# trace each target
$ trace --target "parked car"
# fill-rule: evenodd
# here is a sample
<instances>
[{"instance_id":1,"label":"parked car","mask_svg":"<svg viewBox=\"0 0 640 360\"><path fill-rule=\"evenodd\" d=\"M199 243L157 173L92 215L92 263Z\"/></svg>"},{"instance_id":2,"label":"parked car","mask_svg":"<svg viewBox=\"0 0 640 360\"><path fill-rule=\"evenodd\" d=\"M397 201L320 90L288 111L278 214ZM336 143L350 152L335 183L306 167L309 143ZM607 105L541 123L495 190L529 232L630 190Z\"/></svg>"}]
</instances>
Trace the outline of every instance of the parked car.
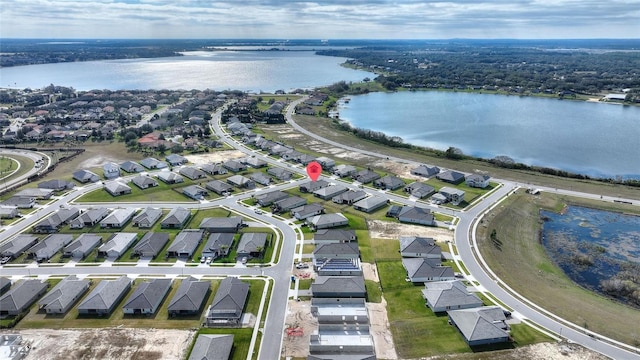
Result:
<instances>
[{"instance_id":1,"label":"parked car","mask_svg":"<svg viewBox=\"0 0 640 360\"><path fill-rule=\"evenodd\" d=\"M206 259L204 256L200 258L200 263L205 263Z\"/></svg>"},{"instance_id":2,"label":"parked car","mask_svg":"<svg viewBox=\"0 0 640 360\"><path fill-rule=\"evenodd\" d=\"M5 256L0 259L0 264L4 264L8 263L11 259L11 257Z\"/></svg>"},{"instance_id":3,"label":"parked car","mask_svg":"<svg viewBox=\"0 0 640 360\"><path fill-rule=\"evenodd\" d=\"M295 265L296 269L305 269L309 268L309 265L305 263L298 263Z\"/></svg>"}]
</instances>

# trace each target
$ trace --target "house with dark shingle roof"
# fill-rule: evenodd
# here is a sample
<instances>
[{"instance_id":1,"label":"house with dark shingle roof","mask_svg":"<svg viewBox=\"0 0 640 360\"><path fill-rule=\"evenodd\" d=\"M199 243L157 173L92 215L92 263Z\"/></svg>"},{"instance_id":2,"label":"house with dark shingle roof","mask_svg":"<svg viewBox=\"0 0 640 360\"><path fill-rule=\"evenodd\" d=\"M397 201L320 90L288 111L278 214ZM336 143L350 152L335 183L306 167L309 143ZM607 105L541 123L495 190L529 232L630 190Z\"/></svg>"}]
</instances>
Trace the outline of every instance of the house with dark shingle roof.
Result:
<instances>
[{"instance_id":1,"label":"house with dark shingle roof","mask_svg":"<svg viewBox=\"0 0 640 360\"><path fill-rule=\"evenodd\" d=\"M122 228L128 221L132 219L137 210L128 208L124 208L120 209L116 209L110 213L107 217L100 221L100 228Z\"/></svg>"},{"instance_id":2,"label":"house with dark shingle roof","mask_svg":"<svg viewBox=\"0 0 640 360\"><path fill-rule=\"evenodd\" d=\"M214 260L219 257L227 256L229 253L233 244L234 238L234 234L230 233L211 233L202 251L202 257L210 257Z\"/></svg>"},{"instance_id":3,"label":"house with dark shingle roof","mask_svg":"<svg viewBox=\"0 0 640 360\"><path fill-rule=\"evenodd\" d=\"M145 314L150 315L155 313L165 297L168 293L171 287L172 279L152 279L154 280L142 282L134 291L122 308L124 314Z\"/></svg>"},{"instance_id":4,"label":"house with dark shingle roof","mask_svg":"<svg viewBox=\"0 0 640 360\"><path fill-rule=\"evenodd\" d=\"M261 172L255 172L250 175L249 178L256 183L264 186L268 186L271 182L271 178L265 174Z\"/></svg>"},{"instance_id":5,"label":"house with dark shingle roof","mask_svg":"<svg viewBox=\"0 0 640 360\"><path fill-rule=\"evenodd\" d=\"M133 254L142 257L156 257L162 249L168 243L169 239L169 233L163 233L147 232L140 240L133 249Z\"/></svg>"},{"instance_id":6,"label":"house with dark shingle roof","mask_svg":"<svg viewBox=\"0 0 640 360\"><path fill-rule=\"evenodd\" d=\"M63 256L70 257L77 259L83 259L93 251L97 247L101 244L102 240L102 236L95 234L87 233L83 233L77 238L63 249Z\"/></svg>"},{"instance_id":7,"label":"house with dark shingle roof","mask_svg":"<svg viewBox=\"0 0 640 360\"><path fill-rule=\"evenodd\" d=\"M0 277L0 296L6 293L11 287L11 281L9 278L5 277Z\"/></svg>"},{"instance_id":8,"label":"house with dark shingle roof","mask_svg":"<svg viewBox=\"0 0 640 360\"><path fill-rule=\"evenodd\" d=\"M115 307L124 297L131 287L131 281L127 276L123 276L114 280L102 280L94 289L78 306L78 311L80 315L97 315L101 316L110 315L115 308Z\"/></svg>"},{"instance_id":9,"label":"house with dark shingle roof","mask_svg":"<svg viewBox=\"0 0 640 360\"><path fill-rule=\"evenodd\" d=\"M235 175L231 176L226 179L227 183L236 187L240 188L251 189L255 188L255 182L252 180L244 176L240 175Z\"/></svg>"},{"instance_id":10,"label":"house with dark shingle roof","mask_svg":"<svg viewBox=\"0 0 640 360\"><path fill-rule=\"evenodd\" d=\"M307 219L306 223L312 230L316 230L336 227L348 225L348 219L343 214L339 213L333 213L329 214L324 214L315 216Z\"/></svg>"},{"instance_id":11,"label":"house with dark shingle roof","mask_svg":"<svg viewBox=\"0 0 640 360\"><path fill-rule=\"evenodd\" d=\"M67 224L74 219L80 214L80 209L73 207L68 208L64 208L58 209L55 213L44 219L38 223L33 227L33 231L37 233L48 233L57 232L61 226Z\"/></svg>"},{"instance_id":12,"label":"house with dark shingle roof","mask_svg":"<svg viewBox=\"0 0 640 360\"><path fill-rule=\"evenodd\" d=\"M234 187L220 180L213 180L211 181L210 181L205 184L205 188L209 190L214 192L219 195L225 195L231 192L233 192Z\"/></svg>"},{"instance_id":13,"label":"house with dark shingle roof","mask_svg":"<svg viewBox=\"0 0 640 360\"><path fill-rule=\"evenodd\" d=\"M292 176L293 178L293 173L287 170L277 167L270 167L267 171L268 174L273 176L277 179L281 181L286 181L291 180Z\"/></svg>"},{"instance_id":14,"label":"house with dark shingle roof","mask_svg":"<svg viewBox=\"0 0 640 360\"><path fill-rule=\"evenodd\" d=\"M351 205L356 202L365 198L366 198L367 194L364 190L349 190L338 195L332 198L332 202L339 204L346 204Z\"/></svg>"},{"instance_id":15,"label":"house with dark shingle roof","mask_svg":"<svg viewBox=\"0 0 640 360\"><path fill-rule=\"evenodd\" d=\"M230 358L233 347L234 335L230 334L220 334L216 335L208 334L200 334L197 338L188 360L226 360Z\"/></svg>"},{"instance_id":16,"label":"house with dark shingle roof","mask_svg":"<svg viewBox=\"0 0 640 360\"><path fill-rule=\"evenodd\" d=\"M436 281L444 281L455 280L453 269L448 266L441 266L441 259L417 258L403 258L402 261L404 267L407 272L407 278L412 282L416 283Z\"/></svg>"},{"instance_id":17,"label":"house with dark shingle roof","mask_svg":"<svg viewBox=\"0 0 640 360\"><path fill-rule=\"evenodd\" d=\"M333 174L338 176L342 178L345 177L351 176L355 174L357 170L354 166L350 165L341 164L333 168Z\"/></svg>"},{"instance_id":18,"label":"house with dark shingle roof","mask_svg":"<svg viewBox=\"0 0 640 360\"><path fill-rule=\"evenodd\" d=\"M20 234L11 240L0 245L0 256L5 257L5 256L10 257L15 259L20 256L26 251L33 246L38 242L38 237L32 235L24 234Z\"/></svg>"},{"instance_id":19,"label":"house with dark shingle roof","mask_svg":"<svg viewBox=\"0 0 640 360\"><path fill-rule=\"evenodd\" d=\"M140 175L135 177L131 180L135 185L141 189L145 189L158 186L159 184L155 179L149 176L146 176Z\"/></svg>"},{"instance_id":20,"label":"house with dark shingle roof","mask_svg":"<svg viewBox=\"0 0 640 360\"><path fill-rule=\"evenodd\" d=\"M38 298L46 292L48 285L48 283L33 279L34 280L22 280L17 283L6 293L0 298L0 316L16 316L28 309Z\"/></svg>"},{"instance_id":21,"label":"house with dark shingle roof","mask_svg":"<svg viewBox=\"0 0 640 360\"><path fill-rule=\"evenodd\" d=\"M456 171L448 170L443 172L436 175L436 178L442 181L453 184L458 184L462 183L465 179L465 175L462 173Z\"/></svg>"},{"instance_id":22,"label":"house with dark shingle roof","mask_svg":"<svg viewBox=\"0 0 640 360\"><path fill-rule=\"evenodd\" d=\"M50 234L44 238L44 239L33 246L28 250L28 257L32 258L39 262L47 261L67 245L73 241L73 236L68 234Z\"/></svg>"},{"instance_id":23,"label":"house with dark shingle roof","mask_svg":"<svg viewBox=\"0 0 640 360\"><path fill-rule=\"evenodd\" d=\"M425 258L442 259L442 251L433 238L410 236L400 236L400 252L402 257L418 257Z\"/></svg>"},{"instance_id":24,"label":"house with dark shingle roof","mask_svg":"<svg viewBox=\"0 0 640 360\"><path fill-rule=\"evenodd\" d=\"M156 169L161 169L166 168L169 166L164 162L160 161L152 157L148 157L140 161L140 164L146 168L151 170Z\"/></svg>"},{"instance_id":25,"label":"house with dark shingle roof","mask_svg":"<svg viewBox=\"0 0 640 360\"><path fill-rule=\"evenodd\" d=\"M175 294L170 301L167 309L170 316L197 315L200 311L209 292L211 284L209 281L199 281L195 278L189 277L182 281Z\"/></svg>"},{"instance_id":26,"label":"house with dark shingle roof","mask_svg":"<svg viewBox=\"0 0 640 360\"><path fill-rule=\"evenodd\" d=\"M497 306L487 306L468 309L452 310L447 312L450 322L458 329L465 339L469 346L475 346L496 343L500 343L509 341L508 325L506 323L506 318L502 309Z\"/></svg>"},{"instance_id":27,"label":"house with dark shingle roof","mask_svg":"<svg viewBox=\"0 0 640 360\"><path fill-rule=\"evenodd\" d=\"M236 258L239 262L241 260L244 262L249 259L254 258L260 258L264 253L267 243L267 233L243 233L239 241L237 248L237 253Z\"/></svg>"},{"instance_id":28,"label":"house with dark shingle roof","mask_svg":"<svg viewBox=\"0 0 640 360\"><path fill-rule=\"evenodd\" d=\"M235 173L246 170L247 166L238 161L234 160L228 160L221 165L230 171L231 171Z\"/></svg>"},{"instance_id":29,"label":"house with dark shingle roof","mask_svg":"<svg viewBox=\"0 0 640 360\"><path fill-rule=\"evenodd\" d=\"M404 181L398 177L390 175L387 175L383 177L374 181L373 184L374 187L386 190L395 190L400 188L405 185Z\"/></svg>"},{"instance_id":30,"label":"house with dark shingle roof","mask_svg":"<svg viewBox=\"0 0 640 360\"><path fill-rule=\"evenodd\" d=\"M399 210L397 217L400 222L410 223L431 226L435 224L434 216L429 209L412 206L402 206Z\"/></svg>"},{"instance_id":31,"label":"house with dark shingle roof","mask_svg":"<svg viewBox=\"0 0 640 360\"><path fill-rule=\"evenodd\" d=\"M239 159L241 163L251 167L254 168L259 168L263 167L267 165L267 162L259 158L255 157L246 157L246 158Z\"/></svg>"},{"instance_id":32,"label":"house with dark shingle roof","mask_svg":"<svg viewBox=\"0 0 640 360\"><path fill-rule=\"evenodd\" d=\"M205 172L197 168L188 166L187 166L180 168L179 173L184 176L192 180L204 179L207 177Z\"/></svg>"},{"instance_id":33,"label":"house with dark shingle roof","mask_svg":"<svg viewBox=\"0 0 640 360\"><path fill-rule=\"evenodd\" d=\"M235 326L239 325L247 299L250 285L235 277L228 277L222 280L212 303L207 311L206 320L207 326Z\"/></svg>"},{"instance_id":34,"label":"house with dark shingle roof","mask_svg":"<svg viewBox=\"0 0 640 360\"><path fill-rule=\"evenodd\" d=\"M311 217L324 213L324 206L320 203L313 203L307 204L302 206L291 209L291 215L298 220L304 220Z\"/></svg>"},{"instance_id":35,"label":"house with dark shingle roof","mask_svg":"<svg viewBox=\"0 0 640 360\"><path fill-rule=\"evenodd\" d=\"M329 200L349 190L346 186L340 184L336 184L321 188L317 190L313 191L313 195L324 200Z\"/></svg>"},{"instance_id":36,"label":"house with dark shingle roof","mask_svg":"<svg viewBox=\"0 0 640 360\"><path fill-rule=\"evenodd\" d=\"M140 228L150 228L159 220L162 215L162 209L147 207L132 219L133 226L136 226Z\"/></svg>"},{"instance_id":37,"label":"house with dark shingle roof","mask_svg":"<svg viewBox=\"0 0 640 360\"><path fill-rule=\"evenodd\" d=\"M225 168L220 164L217 164L209 163L201 166L201 170L210 175L223 175L228 173L228 170Z\"/></svg>"},{"instance_id":38,"label":"house with dark shingle roof","mask_svg":"<svg viewBox=\"0 0 640 360\"><path fill-rule=\"evenodd\" d=\"M6 206L0 205L0 219L11 219L16 217L20 214L17 207L15 206Z\"/></svg>"},{"instance_id":39,"label":"house with dark shingle roof","mask_svg":"<svg viewBox=\"0 0 640 360\"><path fill-rule=\"evenodd\" d=\"M11 206L15 207L19 209L26 209L33 208L37 203L36 204L36 199L33 197L26 197L12 196L12 197L8 199L3 201L0 205L5 206Z\"/></svg>"},{"instance_id":40,"label":"house with dark shingle roof","mask_svg":"<svg viewBox=\"0 0 640 360\"><path fill-rule=\"evenodd\" d=\"M54 193L54 189L34 188L28 188L21 190L12 196L19 197L34 198L38 200L49 200Z\"/></svg>"},{"instance_id":41,"label":"house with dark shingle roof","mask_svg":"<svg viewBox=\"0 0 640 360\"><path fill-rule=\"evenodd\" d=\"M208 194L208 191L204 188L198 185L190 185L183 188L182 189L182 194L183 194L190 198L194 200L203 200L205 196L209 195Z\"/></svg>"},{"instance_id":42,"label":"house with dark shingle roof","mask_svg":"<svg viewBox=\"0 0 640 360\"><path fill-rule=\"evenodd\" d=\"M91 282L90 280L81 280L73 275L65 278L61 281L38 302L40 309L44 308L47 314L65 314L89 289Z\"/></svg>"},{"instance_id":43,"label":"house with dark shingle roof","mask_svg":"<svg viewBox=\"0 0 640 360\"><path fill-rule=\"evenodd\" d=\"M100 177L96 174L88 170L81 169L73 173L73 179L80 182L81 183L96 182L100 180Z\"/></svg>"},{"instance_id":44,"label":"house with dark shingle roof","mask_svg":"<svg viewBox=\"0 0 640 360\"><path fill-rule=\"evenodd\" d=\"M171 228L178 229L184 227L188 221L191 216L191 211L182 207L176 207L171 209L169 213L162 219L161 224L161 228Z\"/></svg>"},{"instance_id":45,"label":"house with dark shingle roof","mask_svg":"<svg viewBox=\"0 0 640 360\"><path fill-rule=\"evenodd\" d=\"M273 205L273 213L277 214L287 212L294 208L296 208L305 205L307 202L307 200L298 196L292 196L287 198L276 201Z\"/></svg>"},{"instance_id":46,"label":"house with dark shingle roof","mask_svg":"<svg viewBox=\"0 0 640 360\"><path fill-rule=\"evenodd\" d=\"M65 180L53 179L54 180L43 181L38 184L38 188L45 189L51 189L56 191L60 191L72 189L75 185L74 183Z\"/></svg>"},{"instance_id":47,"label":"house with dark shingle roof","mask_svg":"<svg viewBox=\"0 0 640 360\"><path fill-rule=\"evenodd\" d=\"M122 256L131 246L136 240L138 235L137 233L123 233L115 233L103 244L99 247L98 251L98 255L102 257L106 257L116 259Z\"/></svg>"},{"instance_id":48,"label":"house with dark shingle roof","mask_svg":"<svg viewBox=\"0 0 640 360\"><path fill-rule=\"evenodd\" d=\"M186 229L177 234L174 240L171 244L167 250L167 256L176 257L191 258L201 241L204 235L204 230L198 229Z\"/></svg>"},{"instance_id":49,"label":"house with dark shingle roof","mask_svg":"<svg viewBox=\"0 0 640 360\"><path fill-rule=\"evenodd\" d=\"M366 198L358 201L353 204L354 209L368 213L375 211L387 205L389 201L386 197L373 195Z\"/></svg>"},{"instance_id":50,"label":"house with dark shingle roof","mask_svg":"<svg viewBox=\"0 0 640 360\"><path fill-rule=\"evenodd\" d=\"M414 182L405 186L403 190L412 196L419 198L424 198L435 193L435 188L429 185L418 182Z\"/></svg>"},{"instance_id":51,"label":"house with dark shingle roof","mask_svg":"<svg viewBox=\"0 0 640 360\"><path fill-rule=\"evenodd\" d=\"M322 188L327 187L329 186L329 182L325 181L327 180L318 179L317 181L311 181L304 183L299 186L299 190L304 193L312 193Z\"/></svg>"},{"instance_id":52,"label":"house with dark shingle roof","mask_svg":"<svg viewBox=\"0 0 640 360\"><path fill-rule=\"evenodd\" d=\"M232 216L230 217L210 217L204 218L201 222L199 226L200 229L204 229L210 233L236 233L243 225L243 221L241 217L237 216Z\"/></svg>"},{"instance_id":53,"label":"house with dark shingle roof","mask_svg":"<svg viewBox=\"0 0 640 360\"><path fill-rule=\"evenodd\" d=\"M421 165L409 171L413 175L414 175L426 177L430 177L439 173L441 171L438 167L426 165Z\"/></svg>"},{"instance_id":54,"label":"house with dark shingle roof","mask_svg":"<svg viewBox=\"0 0 640 360\"><path fill-rule=\"evenodd\" d=\"M127 185L118 181L114 181L107 183L104 187L105 191L106 191L113 196L119 196L129 194L131 193L132 189Z\"/></svg>"},{"instance_id":55,"label":"house with dark shingle roof","mask_svg":"<svg viewBox=\"0 0 640 360\"><path fill-rule=\"evenodd\" d=\"M124 171L128 173L138 173L144 171L144 169L141 165L136 162L132 161L126 161L120 164L120 168Z\"/></svg>"},{"instance_id":56,"label":"house with dark shingle roof","mask_svg":"<svg viewBox=\"0 0 640 360\"><path fill-rule=\"evenodd\" d=\"M381 176L377 173L373 171L368 169L364 169L364 170L359 171L352 175L352 179L361 183L361 184L365 184L371 182L375 180L380 179Z\"/></svg>"},{"instance_id":57,"label":"house with dark shingle roof","mask_svg":"<svg viewBox=\"0 0 640 360\"><path fill-rule=\"evenodd\" d=\"M112 179L116 178L120 176L120 166L117 164L110 162L109 162L103 165L103 174L106 180L107 179Z\"/></svg>"},{"instance_id":58,"label":"house with dark shingle roof","mask_svg":"<svg viewBox=\"0 0 640 360\"><path fill-rule=\"evenodd\" d=\"M282 191L278 190L276 191L261 193L253 196L257 204L262 207L271 206L275 202L290 197L290 195Z\"/></svg>"},{"instance_id":59,"label":"house with dark shingle roof","mask_svg":"<svg viewBox=\"0 0 640 360\"><path fill-rule=\"evenodd\" d=\"M185 164L188 162L187 158L178 154L170 154L165 157L165 160L172 166L177 166Z\"/></svg>"},{"instance_id":60,"label":"house with dark shingle roof","mask_svg":"<svg viewBox=\"0 0 640 360\"><path fill-rule=\"evenodd\" d=\"M469 292L463 282L459 280L451 281L431 282L425 283L425 289L422 290L423 297L426 301L427 305L431 308L433 312L444 312L450 310L454 310L479 307L483 306L482 300L476 295Z\"/></svg>"},{"instance_id":61,"label":"house with dark shingle roof","mask_svg":"<svg viewBox=\"0 0 640 360\"><path fill-rule=\"evenodd\" d=\"M472 174L465 176L465 182L468 186L472 187L481 188L486 188L489 184L490 178L491 177L487 175Z\"/></svg>"},{"instance_id":62,"label":"house with dark shingle roof","mask_svg":"<svg viewBox=\"0 0 640 360\"><path fill-rule=\"evenodd\" d=\"M323 229L317 231L314 235L313 239L315 244L336 243L344 243L358 240L354 229Z\"/></svg>"},{"instance_id":63,"label":"house with dark shingle roof","mask_svg":"<svg viewBox=\"0 0 640 360\"><path fill-rule=\"evenodd\" d=\"M181 176L171 171L162 171L158 173L157 177L162 181L167 184L173 184L180 183L184 182L184 178Z\"/></svg>"},{"instance_id":64,"label":"house with dark shingle roof","mask_svg":"<svg viewBox=\"0 0 640 360\"><path fill-rule=\"evenodd\" d=\"M449 202L454 205L458 205L463 201L464 201L465 192L462 190L454 188L448 187L443 187L439 190L439 194L443 195L446 199Z\"/></svg>"},{"instance_id":65,"label":"house with dark shingle roof","mask_svg":"<svg viewBox=\"0 0 640 360\"><path fill-rule=\"evenodd\" d=\"M317 276L311 286L312 296L320 298L362 298L366 297L366 291L364 279L363 275L358 275L354 276Z\"/></svg>"},{"instance_id":66,"label":"house with dark shingle roof","mask_svg":"<svg viewBox=\"0 0 640 360\"><path fill-rule=\"evenodd\" d=\"M71 221L69 224L71 229L81 229L85 227L93 227L106 217L109 213L108 209L104 207L99 207L101 208L89 209L82 213Z\"/></svg>"}]
</instances>

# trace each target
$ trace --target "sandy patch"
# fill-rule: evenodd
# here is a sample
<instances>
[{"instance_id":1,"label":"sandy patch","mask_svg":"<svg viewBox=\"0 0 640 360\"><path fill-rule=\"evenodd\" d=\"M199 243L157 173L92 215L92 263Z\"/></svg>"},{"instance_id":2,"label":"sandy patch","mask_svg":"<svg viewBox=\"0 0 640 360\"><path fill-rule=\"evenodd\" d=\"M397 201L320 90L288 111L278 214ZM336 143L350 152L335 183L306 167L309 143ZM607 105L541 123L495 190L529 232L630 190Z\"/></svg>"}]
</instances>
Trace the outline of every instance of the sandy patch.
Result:
<instances>
[{"instance_id":1,"label":"sandy patch","mask_svg":"<svg viewBox=\"0 0 640 360\"><path fill-rule=\"evenodd\" d=\"M218 163L223 162L228 160L241 158L247 156L243 152L236 150L226 150L222 151L218 151L210 153L200 154L186 155L185 158L187 158L190 163L197 165L203 165L209 163Z\"/></svg>"},{"instance_id":2,"label":"sandy patch","mask_svg":"<svg viewBox=\"0 0 640 360\"><path fill-rule=\"evenodd\" d=\"M361 263L365 280L371 280L376 282L380 282L378 275L377 268L378 267L374 264L368 263Z\"/></svg>"},{"instance_id":3,"label":"sandy patch","mask_svg":"<svg viewBox=\"0 0 640 360\"><path fill-rule=\"evenodd\" d=\"M498 351L485 354L491 357L485 357L481 354L458 354L444 355L420 359L422 360L436 360L453 359L460 360L485 359L489 358L497 360L519 360L523 359L540 360L608 360L609 358L576 344L570 344L566 342L560 343L542 343L525 346L512 350Z\"/></svg>"},{"instance_id":4,"label":"sandy patch","mask_svg":"<svg viewBox=\"0 0 640 360\"><path fill-rule=\"evenodd\" d=\"M353 160L363 160L373 159L369 156L358 152L351 152L345 151L345 152L333 154L335 157L348 159Z\"/></svg>"},{"instance_id":5,"label":"sandy patch","mask_svg":"<svg viewBox=\"0 0 640 360\"><path fill-rule=\"evenodd\" d=\"M288 310L286 320L285 333L283 336L282 357L306 358L309 353L309 346L310 336L318 327L317 319L311 314L311 301L300 301L290 300L288 304ZM287 329L290 329L288 334ZM298 330L293 332L293 329Z\"/></svg>"},{"instance_id":6,"label":"sandy patch","mask_svg":"<svg viewBox=\"0 0 640 360\"><path fill-rule=\"evenodd\" d=\"M370 332L373 337L376 356L379 359L388 359L393 360L398 358L390 329L386 308L387 304L383 296L381 303L367 303L367 306L370 319Z\"/></svg>"},{"instance_id":7,"label":"sandy patch","mask_svg":"<svg viewBox=\"0 0 640 360\"><path fill-rule=\"evenodd\" d=\"M193 339L195 332L186 330L122 329L111 328L107 329L60 330L41 329L12 331L10 333L21 333L24 340L32 342L32 348L27 359L45 359L54 360L81 359L85 360L134 359L147 360L172 359L184 359L187 350Z\"/></svg>"},{"instance_id":8,"label":"sandy patch","mask_svg":"<svg viewBox=\"0 0 640 360\"><path fill-rule=\"evenodd\" d=\"M78 165L78 168L87 168L85 169L91 168L102 167L105 163L111 162L119 164L126 161L131 159L121 159L111 156L105 156L97 155L83 161Z\"/></svg>"},{"instance_id":9,"label":"sandy patch","mask_svg":"<svg viewBox=\"0 0 640 360\"><path fill-rule=\"evenodd\" d=\"M304 135L300 134L286 134L282 135L282 134L278 136L280 137L278 138L283 139L295 139L304 138Z\"/></svg>"},{"instance_id":10,"label":"sandy patch","mask_svg":"<svg viewBox=\"0 0 640 360\"><path fill-rule=\"evenodd\" d=\"M368 220L367 222L371 238L390 239L399 239L400 236L413 236L430 237L438 241L444 242L448 241L453 242L454 238L454 232L450 230L441 228L412 225L388 222L377 220Z\"/></svg>"},{"instance_id":11,"label":"sandy patch","mask_svg":"<svg viewBox=\"0 0 640 360\"><path fill-rule=\"evenodd\" d=\"M409 164L387 160L380 160L372 163L372 166L383 169L390 173L394 174L402 178L410 179L418 181L426 180L424 178L419 176L413 175L409 172L416 166Z\"/></svg>"}]
</instances>

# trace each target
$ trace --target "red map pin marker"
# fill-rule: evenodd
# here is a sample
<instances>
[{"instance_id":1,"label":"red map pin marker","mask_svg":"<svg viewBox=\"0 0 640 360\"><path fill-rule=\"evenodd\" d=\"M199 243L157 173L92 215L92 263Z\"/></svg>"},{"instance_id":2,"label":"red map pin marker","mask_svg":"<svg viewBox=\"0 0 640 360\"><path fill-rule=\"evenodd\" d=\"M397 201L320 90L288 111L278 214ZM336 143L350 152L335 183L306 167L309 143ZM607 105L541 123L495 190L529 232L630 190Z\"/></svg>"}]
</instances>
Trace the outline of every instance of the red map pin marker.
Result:
<instances>
[{"instance_id":1,"label":"red map pin marker","mask_svg":"<svg viewBox=\"0 0 640 360\"><path fill-rule=\"evenodd\" d=\"M321 175L322 169L321 165L317 162L313 161L308 164L306 168L307 173L311 179L311 180L315 182L319 177Z\"/></svg>"}]
</instances>

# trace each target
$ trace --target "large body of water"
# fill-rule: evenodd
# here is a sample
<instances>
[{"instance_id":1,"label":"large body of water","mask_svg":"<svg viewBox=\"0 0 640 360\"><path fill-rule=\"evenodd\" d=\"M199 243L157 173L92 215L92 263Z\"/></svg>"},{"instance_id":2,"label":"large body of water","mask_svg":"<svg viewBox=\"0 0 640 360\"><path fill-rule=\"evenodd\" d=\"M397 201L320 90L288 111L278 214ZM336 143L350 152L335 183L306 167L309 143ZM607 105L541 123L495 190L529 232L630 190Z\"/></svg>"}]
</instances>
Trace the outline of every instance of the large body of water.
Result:
<instances>
[{"instance_id":1,"label":"large body of water","mask_svg":"<svg viewBox=\"0 0 640 360\"><path fill-rule=\"evenodd\" d=\"M310 88L328 85L340 81L361 81L366 77L373 77L372 73L340 67L346 59L336 57L320 56L311 51L196 51L184 53L184 56L146 59L114 60L48 64L0 68L0 87L25 88L41 88L52 84L64 86L71 86L78 90L107 89L111 90L186 89L239 90L253 92L273 92L277 90L289 91L299 88Z\"/></svg>"},{"instance_id":2,"label":"large body of water","mask_svg":"<svg viewBox=\"0 0 640 360\"><path fill-rule=\"evenodd\" d=\"M426 91L421 92L373 93L352 97L349 103L339 106L340 118L349 121L353 126L380 131L390 135L402 137L408 143L444 150L451 146L459 148L466 154L486 158L505 155L525 164L551 167L568 171L600 177L613 177L618 176L640 178L640 108L619 105L528 97L467 93Z\"/></svg>"}]
</instances>

